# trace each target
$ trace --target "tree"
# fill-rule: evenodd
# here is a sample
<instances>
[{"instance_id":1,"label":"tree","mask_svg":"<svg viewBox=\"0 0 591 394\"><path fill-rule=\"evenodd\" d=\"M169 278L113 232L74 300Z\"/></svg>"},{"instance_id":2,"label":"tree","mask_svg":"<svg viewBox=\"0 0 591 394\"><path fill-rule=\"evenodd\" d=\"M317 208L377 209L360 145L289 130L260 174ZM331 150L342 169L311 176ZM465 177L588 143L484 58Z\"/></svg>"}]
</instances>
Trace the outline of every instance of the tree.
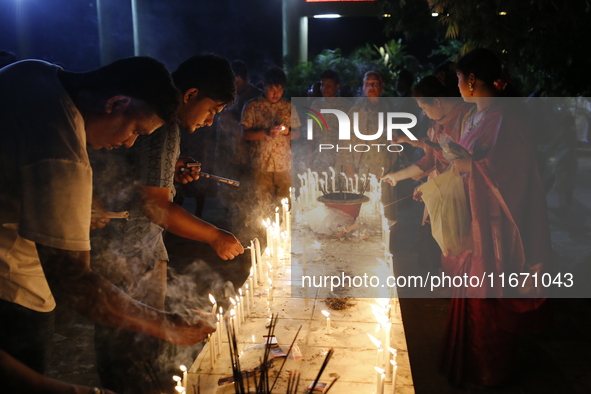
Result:
<instances>
[{"instance_id":1,"label":"tree","mask_svg":"<svg viewBox=\"0 0 591 394\"><path fill-rule=\"evenodd\" d=\"M482 46L496 51L505 63L510 73L522 86L522 92L528 94L535 90L541 91L550 96L589 96L591 92L591 57L588 51L588 44L591 40L591 2L587 0L522 0L518 1L502 0L380 0L385 12L392 15L388 25L390 32L404 32L411 35L425 29L431 29L441 42L456 40L465 43L464 52L472 48Z\"/></svg>"}]
</instances>

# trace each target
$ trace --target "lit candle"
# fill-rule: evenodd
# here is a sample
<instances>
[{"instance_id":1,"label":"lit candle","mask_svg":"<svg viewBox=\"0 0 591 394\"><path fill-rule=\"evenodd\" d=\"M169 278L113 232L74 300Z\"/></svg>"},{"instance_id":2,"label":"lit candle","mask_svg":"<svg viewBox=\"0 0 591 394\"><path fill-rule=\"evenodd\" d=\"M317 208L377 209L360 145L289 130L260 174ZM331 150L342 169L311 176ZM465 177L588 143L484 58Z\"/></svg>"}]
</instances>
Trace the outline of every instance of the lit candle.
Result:
<instances>
[{"instance_id":1,"label":"lit candle","mask_svg":"<svg viewBox=\"0 0 591 394\"><path fill-rule=\"evenodd\" d=\"M280 228L280 220L279 207L277 206L275 210L275 226L276 228Z\"/></svg>"},{"instance_id":2,"label":"lit candle","mask_svg":"<svg viewBox=\"0 0 591 394\"><path fill-rule=\"evenodd\" d=\"M350 177L348 178L350 187L348 187L348 191L353 192L354 192L354 188L353 179L354 178Z\"/></svg>"},{"instance_id":3,"label":"lit candle","mask_svg":"<svg viewBox=\"0 0 591 394\"><path fill-rule=\"evenodd\" d=\"M359 193L359 178L358 174L354 174L355 183L355 187L354 191L355 193Z\"/></svg>"},{"instance_id":4,"label":"lit candle","mask_svg":"<svg viewBox=\"0 0 591 394\"><path fill-rule=\"evenodd\" d=\"M186 388L187 386L187 369L185 365L180 365L180 369L183 373L182 382L182 386Z\"/></svg>"},{"instance_id":5,"label":"lit candle","mask_svg":"<svg viewBox=\"0 0 591 394\"><path fill-rule=\"evenodd\" d=\"M258 281L255 282L254 285L257 286L261 283L263 275L263 263L261 249L260 241L256 237L254 241L255 242L256 252L256 257L258 264L257 263L258 273ZM253 288L253 293L254 291L254 286ZM254 303L254 298L253 301Z\"/></svg>"},{"instance_id":6,"label":"lit candle","mask_svg":"<svg viewBox=\"0 0 591 394\"><path fill-rule=\"evenodd\" d=\"M175 389L178 393L182 393L185 392L185 388L182 384L182 378L174 374L173 379L176 383Z\"/></svg>"},{"instance_id":7,"label":"lit candle","mask_svg":"<svg viewBox=\"0 0 591 394\"><path fill-rule=\"evenodd\" d=\"M382 343L375 338L375 337L368 333L369 334L367 334L369 338L377 348L377 358L376 365L380 366L383 365L382 362L383 358L382 356L383 354L383 350Z\"/></svg>"},{"instance_id":8,"label":"lit candle","mask_svg":"<svg viewBox=\"0 0 591 394\"><path fill-rule=\"evenodd\" d=\"M318 172L312 172L313 178L313 188L314 192L313 199L312 203L314 203L316 200L318 196L319 190L318 185L319 187L319 176Z\"/></svg>"},{"instance_id":9,"label":"lit candle","mask_svg":"<svg viewBox=\"0 0 591 394\"><path fill-rule=\"evenodd\" d=\"M245 321L244 304L244 300L242 288L241 288L237 291L239 291L238 302L240 309L241 318L241 322L244 323Z\"/></svg>"},{"instance_id":10,"label":"lit candle","mask_svg":"<svg viewBox=\"0 0 591 394\"><path fill-rule=\"evenodd\" d=\"M222 331L223 333L224 326L222 323L224 315L223 308L224 307L220 307L219 309L218 318L219 327L217 331L215 332L219 333L219 337L220 341L222 340L223 336Z\"/></svg>"},{"instance_id":11,"label":"lit candle","mask_svg":"<svg viewBox=\"0 0 591 394\"><path fill-rule=\"evenodd\" d=\"M249 284L245 284L246 303L246 310L247 316L250 316L251 312L250 310L251 306L251 299L250 288ZM251 282L250 280L249 282Z\"/></svg>"},{"instance_id":12,"label":"lit candle","mask_svg":"<svg viewBox=\"0 0 591 394\"><path fill-rule=\"evenodd\" d=\"M231 311L231 316L235 323L235 327L237 331L240 327L240 319L239 310L237 307L237 303L233 297L229 297L229 299L231 303L233 308Z\"/></svg>"},{"instance_id":13,"label":"lit candle","mask_svg":"<svg viewBox=\"0 0 591 394\"><path fill-rule=\"evenodd\" d=\"M332 333L331 324L330 313L324 310L321 311L324 316L326 316L326 329L325 331L326 335L331 335Z\"/></svg>"},{"instance_id":14,"label":"lit candle","mask_svg":"<svg viewBox=\"0 0 591 394\"><path fill-rule=\"evenodd\" d=\"M336 192L335 183L335 176L336 174L334 168L330 167L329 168L329 169L331 173L332 187L332 191L333 193Z\"/></svg>"},{"instance_id":15,"label":"lit candle","mask_svg":"<svg viewBox=\"0 0 591 394\"><path fill-rule=\"evenodd\" d=\"M250 251L251 253L251 267L250 274L255 277L254 278L255 284L257 281L257 264L256 247L254 241L250 240L251 247Z\"/></svg>"},{"instance_id":16,"label":"lit candle","mask_svg":"<svg viewBox=\"0 0 591 394\"><path fill-rule=\"evenodd\" d=\"M287 241L287 246L288 250L287 253L290 254L291 250L291 222L291 206L290 208L289 203L287 200L286 209L287 207L286 216L286 221Z\"/></svg>"},{"instance_id":17,"label":"lit candle","mask_svg":"<svg viewBox=\"0 0 591 394\"><path fill-rule=\"evenodd\" d=\"M397 371L398 365L396 361L392 360L390 361L393 368L392 387L392 394L395 394L396 390L396 383Z\"/></svg>"},{"instance_id":18,"label":"lit candle","mask_svg":"<svg viewBox=\"0 0 591 394\"><path fill-rule=\"evenodd\" d=\"M213 306L212 308L212 312L210 313L215 314L217 311L217 303L213 295L211 294L209 294L209 299L211 303L212 301Z\"/></svg>"},{"instance_id":19,"label":"lit candle","mask_svg":"<svg viewBox=\"0 0 591 394\"><path fill-rule=\"evenodd\" d=\"M322 174L324 177L324 182L327 188L328 186L328 173L326 172L322 172Z\"/></svg>"},{"instance_id":20,"label":"lit candle","mask_svg":"<svg viewBox=\"0 0 591 394\"><path fill-rule=\"evenodd\" d=\"M394 383L395 377L393 377L394 373L393 374L392 362L397 363L397 350L390 347L388 347L388 353L389 355L387 364L386 379L388 381L392 381L394 385Z\"/></svg>"},{"instance_id":21,"label":"lit candle","mask_svg":"<svg viewBox=\"0 0 591 394\"><path fill-rule=\"evenodd\" d=\"M374 367L377 373L376 386L376 394L384 394L384 390L385 376L384 371L383 369L378 367Z\"/></svg>"}]
</instances>

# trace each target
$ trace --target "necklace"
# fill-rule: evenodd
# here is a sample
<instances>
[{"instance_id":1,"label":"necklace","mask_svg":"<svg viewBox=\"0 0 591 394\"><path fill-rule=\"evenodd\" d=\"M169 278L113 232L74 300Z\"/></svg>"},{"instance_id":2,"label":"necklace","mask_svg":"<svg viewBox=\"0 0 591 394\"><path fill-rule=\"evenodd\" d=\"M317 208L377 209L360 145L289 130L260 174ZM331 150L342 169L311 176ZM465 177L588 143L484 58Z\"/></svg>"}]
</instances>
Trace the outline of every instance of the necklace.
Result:
<instances>
[{"instance_id":1,"label":"necklace","mask_svg":"<svg viewBox=\"0 0 591 394\"><path fill-rule=\"evenodd\" d=\"M476 108L470 113L469 117L465 123L464 130L465 128L464 134L471 132L471 131L479 126L485 115L486 109L484 109L479 112ZM476 116L479 115L478 117Z\"/></svg>"}]
</instances>

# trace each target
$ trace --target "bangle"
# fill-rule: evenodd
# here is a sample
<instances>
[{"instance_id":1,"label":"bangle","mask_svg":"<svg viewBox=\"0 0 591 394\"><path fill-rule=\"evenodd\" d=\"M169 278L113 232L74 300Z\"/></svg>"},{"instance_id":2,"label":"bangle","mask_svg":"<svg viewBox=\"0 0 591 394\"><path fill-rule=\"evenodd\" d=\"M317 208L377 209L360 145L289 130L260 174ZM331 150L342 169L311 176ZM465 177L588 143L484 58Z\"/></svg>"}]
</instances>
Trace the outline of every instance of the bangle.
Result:
<instances>
[{"instance_id":1,"label":"bangle","mask_svg":"<svg viewBox=\"0 0 591 394\"><path fill-rule=\"evenodd\" d=\"M94 387L93 390L93 394L103 394L103 393L102 389L98 388L99 387Z\"/></svg>"}]
</instances>

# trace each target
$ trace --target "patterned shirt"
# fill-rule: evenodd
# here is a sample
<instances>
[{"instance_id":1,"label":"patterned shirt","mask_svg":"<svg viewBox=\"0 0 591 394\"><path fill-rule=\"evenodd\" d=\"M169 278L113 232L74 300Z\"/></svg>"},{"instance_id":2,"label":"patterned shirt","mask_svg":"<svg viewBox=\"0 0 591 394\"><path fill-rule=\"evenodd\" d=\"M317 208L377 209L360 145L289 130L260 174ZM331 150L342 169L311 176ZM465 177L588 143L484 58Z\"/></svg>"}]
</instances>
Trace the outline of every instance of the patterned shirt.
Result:
<instances>
[{"instance_id":1,"label":"patterned shirt","mask_svg":"<svg viewBox=\"0 0 591 394\"><path fill-rule=\"evenodd\" d=\"M93 155L93 166L95 170L95 194L99 194L108 211L129 211L130 216L129 220L113 220L103 229L92 233L92 241L93 253L115 252L120 255L139 258L149 264L154 260L169 260L162 236L163 229L142 213L142 200L140 194L140 187L145 186L171 189L170 201L174 195L174 177L175 165L180 153L180 132L178 126L168 126L164 125L149 136L139 136L132 148L103 152L99 155Z\"/></svg>"},{"instance_id":2,"label":"patterned shirt","mask_svg":"<svg viewBox=\"0 0 591 394\"><path fill-rule=\"evenodd\" d=\"M282 99L273 104L269 103L266 98L263 96L247 103L243 111L241 123L244 129L266 129L280 124L291 125L292 128L299 128L301 124L296 112L291 110L291 104L286 100ZM279 134L275 137L266 136L259 140L250 141L251 147L252 166L256 170L271 172L291 171L291 136Z\"/></svg>"}]
</instances>

